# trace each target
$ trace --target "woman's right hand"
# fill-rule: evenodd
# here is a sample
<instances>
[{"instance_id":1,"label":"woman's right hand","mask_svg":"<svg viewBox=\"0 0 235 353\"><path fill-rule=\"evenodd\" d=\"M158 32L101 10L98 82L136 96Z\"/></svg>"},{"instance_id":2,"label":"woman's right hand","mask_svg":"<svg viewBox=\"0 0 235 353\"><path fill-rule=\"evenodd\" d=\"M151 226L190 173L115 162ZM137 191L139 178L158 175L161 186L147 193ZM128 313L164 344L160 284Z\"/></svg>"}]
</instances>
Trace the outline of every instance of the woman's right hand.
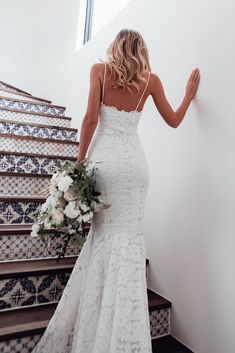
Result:
<instances>
[{"instance_id":1,"label":"woman's right hand","mask_svg":"<svg viewBox=\"0 0 235 353\"><path fill-rule=\"evenodd\" d=\"M188 80L186 88L186 96L191 97L189 98L193 99L197 91L199 83L200 77L200 73L198 68L197 68L193 70Z\"/></svg>"}]
</instances>

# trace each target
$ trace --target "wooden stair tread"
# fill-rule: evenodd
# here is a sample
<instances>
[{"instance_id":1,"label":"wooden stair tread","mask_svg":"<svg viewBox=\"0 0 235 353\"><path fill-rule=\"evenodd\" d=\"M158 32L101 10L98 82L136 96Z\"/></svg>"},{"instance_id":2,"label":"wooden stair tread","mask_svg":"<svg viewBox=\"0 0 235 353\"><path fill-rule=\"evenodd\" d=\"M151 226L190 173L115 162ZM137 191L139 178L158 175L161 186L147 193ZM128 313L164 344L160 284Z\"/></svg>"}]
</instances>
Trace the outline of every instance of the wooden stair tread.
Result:
<instances>
[{"instance_id":1,"label":"wooden stair tread","mask_svg":"<svg viewBox=\"0 0 235 353\"><path fill-rule=\"evenodd\" d=\"M152 347L153 353L194 353L182 344L176 339L170 335L168 335L166 336L157 338L152 340Z\"/></svg>"},{"instance_id":2,"label":"wooden stair tread","mask_svg":"<svg viewBox=\"0 0 235 353\"><path fill-rule=\"evenodd\" d=\"M171 302L167 299L165 298L153 291L148 288L147 295L148 293L148 299L151 304L151 308L152 310L156 310L161 308L162 309L171 307Z\"/></svg>"},{"instance_id":3,"label":"wooden stair tread","mask_svg":"<svg viewBox=\"0 0 235 353\"><path fill-rule=\"evenodd\" d=\"M41 124L30 122L23 122L15 120L1 119L1 116L0 118L0 123L12 124L16 124L28 126L32 126L46 128L60 130L65 130L78 132L78 128L64 127L53 125L49 125Z\"/></svg>"},{"instance_id":4,"label":"wooden stair tread","mask_svg":"<svg viewBox=\"0 0 235 353\"><path fill-rule=\"evenodd\" d=\"M5 279L11 277L17 277L29 275L37 275L39 274L57 272L62 270L64 272L72 271L73 268L79 255L73 255L71 256L66 256L58 260L56 257L47 258L31 259L22 259L18 260L4 261L0 262L0 279ZM163 297L151 295L153 296L148 296L152 303L158 305L166 305L166 301L162 302L161 299ZM146 267L148 264L148 259L146 259ZM82 249L82 245L80 245L79 248Z\"/></svg>"},{"instance_id":5,"label":"wooden stair tread","mask_svg":"<svg viewBox=\"0 0 235 353\"><path fill-rule=\"evenodd\" d=\"M16 232L31 232L32 225L34 224L30 223L27 223L29 224L10 224L8 225L4 224L0 224L0 234L4 232L9 232L9 233L13 231ZM89 226L88 222L86 228L88 229L90 228L90 224ZM53 231L53 229L47 231L49 231L49 232Z\"/></svg>"},{"instance_id":6,"label":"wooden stair tread","mask_svg":"<svg viewBox=\"0 0 235 353\"><path fill-rule=\"evenodd\" d=\"M72 271L73 268L78 256L68 256L61 258L58 262L57 258L34 259L18 260L6 261L0 262L0 279L3 279L11 277L18 277L24 275L24 276L29 275L38 275L43 273L47 273L56 272L63 270L63 272Z\"/></svg>"},{"instance_id":7,"label":"wooden stair tread","mask_svg":"<svg viewBox=\"0 0 235 353\"><path fill-rule=\"evenodd\" d=\"M0 81L0 83L10 88L11 89L13 89L19 92L21 92L27 95L27 96L31 96L31 94L14 86L7 83L3 81Z\"/></svg>"},{"instance_id":8,"label":"wooden stair tread","mask_svg":"<svg viewBox=\"0 0 235 353\"><path fill-rule=\"evenodd\" d=\"M19 156L34 157L43 158L54 159L58 159L67 160L76 161L77 158L75 157L67 156L63 156L40 154L24 152L20 152L2 151L0 149L0 154L3 155L15 155Z\"/></svg>"},{"instance_id":9,"label":"wooden stair tread","mask_svg":"<svg viewBox=\"0 0 235 353\"><path fill-rule=\"evenodd\" d=\"M6 138L10 138L22 140L29 140L37 142L37 141L45 143L49 142L54 143L55 143L65 144L70 145L68 144L77 145L78 147L79 143L78 141L64 140L54 139L48 138L44 138L32 136L24 136L20 135L8 134L0 133L0 137Z\"/></svg>"},{"instance_id":10,"label":"wooden stair tread","mask_svg":"<svg viewBox=\"0 0 235 353\"><path fill-rule=\"evenodd\" d=\"M44 178L51 178L52 176L52 174L44 173L28 173L23 171L21 172L16 172L4 171L0 171L0 176L8 176L23 177L27 177Z\"/></svg>"},{"instance_id":11,"label":"wooden stair tread","mask_svg":"<svg viewBox=\"0 0 235 353\"><path fill-rule=\"evenodd\" d=\"M45 201L46 199L46 197L45 196L31 195L0 195L0 202L3 201L12 201L29 202L27 201L35 202L39 202L41 203Z\"/></svg>"},{"instance_id":12,"label":"wooden stair tread","mask_svg":"<svg viewBox=\"0 0 235 353\"><path fill-rule=\"evenodd\" d=\"M45 113L34 112L30 111L30 112L28 111L16 109L6 108L0 107L0 110L8 111L17 113L33 115L37 115L45 117L55 118L60 119L69 120L73 119L71 117L56 115Z\"/></svg>"},{"instance_id":13,"label":"wooden stair tread","mask_svg":"<svg viewBox=\"0 0 235 353\"><path fill-rule=\"evenodd\" d=\"M11 309L5 309L0 312L0 341L8 339L11 337L27 336L33 333L35 329L42 333L46 329L47 325L53 314L59 302L51 302L49 303L32 305L32 306L19 307ZM151 300L148 301L149 310L156 310L155 305L153 306ZM161 309L161 306L158 307Z\"/></svg>"}]
</instances>

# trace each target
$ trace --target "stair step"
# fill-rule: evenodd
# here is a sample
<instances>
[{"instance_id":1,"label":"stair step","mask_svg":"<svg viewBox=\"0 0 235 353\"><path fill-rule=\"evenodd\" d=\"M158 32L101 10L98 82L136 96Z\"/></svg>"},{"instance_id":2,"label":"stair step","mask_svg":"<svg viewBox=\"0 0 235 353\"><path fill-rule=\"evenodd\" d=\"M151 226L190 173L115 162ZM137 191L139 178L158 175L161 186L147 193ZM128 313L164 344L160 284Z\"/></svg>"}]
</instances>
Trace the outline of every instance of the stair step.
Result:
<instances>
[{"instance_id":1,"label":"stair step","mask_svg":"<svg viewBox=\"0 0 235 353\"><path fill-rule=\"evenodd\" d=\"M56 258L38 259L21 260L0 262L0 280L5 279L11 277L19 277L26 276L41 275L50 273L65 272L71 272L74 266L78 256L69 256L71 257L66 256L58 261ZM82 248L80 245L80 249ZM0 289L1 291L1 286Z\"/></svg>"},{"instance_id":2,"label":"stair step","mask_svg":"<svg viewBox=\"0 0 235 353\"><path fill-rule=\"evenodd\" d=\"M0 107L0 118L6 120L12 120L20 122L31 123L36 123L46 125L51 125L59 127L70 127L71 121L71 117L59 116L55 116L47 115L36 112L29 112L21 110L7 109Z\"/></svg>"},{"instance_id":3,"label":"stair step","mask_svg":"<svg viewBox=\"0 0 235 353\"><path fill-rule=\"evenodd\" d=\"M58 301L56 302L45 303L28 306L7 309L0 311L0 342L20 337L31 336L37 334L42 334L45 330L58 304ZM150 324L152 330L151 314L152 312L152 303L150 299L148 303L150 318ZM159 312L163 309L159 308ZM151 330L151 337L153 331ZM169 303L169 309L170 307L170 301Z\"/></svg>"},{"instance_id":4,"label":"stair step","mask_svg":"<svg viewBox=\"0 0 235 353\"><path fill-rule=\"evenodd\" d=\"M3 88L9 89L15 92L20 92L25 94L29 96L31 96L31 94L23 90L18 88L3 81L0 81L0 87Z\"/></svg>"},{"instance_id":5,"label":"stair step","mask_svg":"<svg viewBox=\"0 0 235 353\"><path fill-rule=\"evenodd\" d=\"M9 261L25 260L27 259L31 260L39 258L57 258L55 246L46 249L44 244L39 237L32 237L30 236L32 224L13 224L9 225L3 224L0 227L0 261L4 262ZM80 250L80 246L74 246L70 245L67 249L66 254L68 256L75 256L79 254ZM89 230L91 226L87 225L87 233ZM53 230L46 232L49 234L53 233ZM59 244L59 240L58 238L55 245Z\"/></svg>"},{"instance_id":6,"label":"stair step","mask_svg":"<svg viewBox=\"0 0 235 353\"><path fill-rule=\"evenodd\" d=\"M12 120L8 120L0 119L0 134L10 134L18 136L28 136L59 140L76 141L77 139L77 129L52 126L50 125L46 126L42 124L28 123L22 123Z\"/></svg>"},{"instance_id":7,"label":"stair step","mask_svg":"<svg viewBox=\"0 0 235 353\"><path fill-rule=\"evenodd\" d=\"M57 155L70 156L77 157L78 151L79 142L64 140L53 140L46 138L35 137L27 136L17 136L9 134L0 134L0 150L8 152L20 152L27 153L29 150L32 153L40 153L48 155Z\"/></svg>"},{"instance_id":8,"label":"stair step","mask_svg":"<svg viewBox=\"0 0 235 353\"><path fill-rule=\"evenodd\" d=\"M24 173L9 172L0 172L0 177L1 181L0 186L0 195L26 195L37 194L46 195L50 184L51 175L49 174Z\"/></svg>"},{"instance_id":9,"label":"stair step","mask_svg":"<svg viewBox=\"0 0 235 353\"><path fill-rule=\"evenodd\" d=\"M78 257L78 255L74 256L67 256L59 260L56 258L36 259L20 260L0 262L0 280L9 278L10 277L17 277L37 275L41 275L51 273L71 272L73 268ZM152 310L165 308L169 307L169 301L168 301L150 290L147 290L151 293L148 293L149 299L153 306ZM149 263L149 259L146 259L146 268ZM82 246L79 246L81 251ZM1 286L0 289L1 292Z\"/></svg>"},{"instance_id":10,"label":"stair step","mask_svg":"<svg viewBox=\"0 0 235 353\"><path fill-rule=\"evenodd\" d=\"M167 336L152 340L152 347L153 353L193 353L191 350L186 347L181 343L173 337L171 335L167 335Z\"/></svg>"},{"instance_id":11,"label":"stair step","mask_svg":"<svg viewBox=\"0 0 235 353\"><path fill-rule=\"evenodd\" d=\"M16 110L32 112L38 112L43 115L64 116L65 114L66 107L41 102L35 103L37 102L31 102L21 99L6 97L1 97L0 95L0 106L3 108L13 109Z\"/></svg>"},{"instance_id":12,"label":"stair step","mask_svg":"<svg viewBox=\"0 0 235 353\"><path fill-rule=\"evenodd\" d=\"M51 104L53 103L49 100L37 97L27 94L20 92L15 91L11 89L4 87L0 85L0 96L10 97L13 98L17 98L33 102L42 102L47 104Z\"/></svg>"},{"instance_id":13,"label":"stair step","mask_svg":"<svg viewBox=\"0 0 235 353\"><path fill-rule=\"evenodd\" d=\"M58 168L62 165L67 161L76 161L76 157L56 155L46 155L42 154L17 152L1 151L0 149L0 172L5 173L11 172L20 174L21 173L27 173L41 175L51 175L58 170Z\"/></svg>"},{"instance_id":14,"label":"stair step","mask_svg":"<svg viewBox=\"0 0 235 353\"><path fill-rule=\"evenodd\" d=\"M41 206L41 204L45 202L46 198L42 196L36 196L38 195L33 196L7 195L0 195L0 224L23 224L34 223L37 218L36 212L37 213Z\"/></svg>"}]
</instances>

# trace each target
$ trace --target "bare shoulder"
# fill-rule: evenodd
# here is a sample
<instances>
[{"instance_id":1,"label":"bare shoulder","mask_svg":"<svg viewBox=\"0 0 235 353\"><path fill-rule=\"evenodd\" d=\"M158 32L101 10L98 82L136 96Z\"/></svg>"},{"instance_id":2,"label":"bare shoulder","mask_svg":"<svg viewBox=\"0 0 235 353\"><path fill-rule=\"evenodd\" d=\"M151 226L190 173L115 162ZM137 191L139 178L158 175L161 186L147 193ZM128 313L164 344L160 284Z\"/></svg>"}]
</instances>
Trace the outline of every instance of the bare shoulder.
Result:
<instances>
[{"instance_id":1,"label":"bare shoulder","mask_svg":"<svg viewBox=\"0 0 235 353\"><path fill-rule=\"evenodd\" d=\"M95 74L99 74L98 75L102 72L104 68L104 64L102 63L95 63L91 65L90 71Z\"/></svg>"},{"instance_id":2,"label":"bare shoulder","mask_svg":"<svg viewBox=\"0 0 235 353\"><path fill-rule=\"evenodd\" d=\"M161 81L159 76L155 73L151 72L150 75L150 82L151 92L153 88L154 89L155 89L161 85Z\"/></svg>"}]
</instances>

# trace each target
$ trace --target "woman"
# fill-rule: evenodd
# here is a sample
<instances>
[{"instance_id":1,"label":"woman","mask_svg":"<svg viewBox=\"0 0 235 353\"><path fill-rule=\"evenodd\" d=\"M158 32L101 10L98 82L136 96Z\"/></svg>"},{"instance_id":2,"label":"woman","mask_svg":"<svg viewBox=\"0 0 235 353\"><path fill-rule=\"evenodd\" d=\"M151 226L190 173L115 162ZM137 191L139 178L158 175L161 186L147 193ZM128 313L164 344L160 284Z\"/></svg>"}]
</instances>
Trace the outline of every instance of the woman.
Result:
<instances>
[{"instance_id":1,"label":"woman","mask_svg":"<svg viewBox=\"0 0 235 353\"><path fill-rule=\"evenodd\" d=\"M91 67L89 96L87 110L81 127L78 161L87 156L90 160L99 162L96 178L97 188L102 194L104 200L112 205L94 214L90 230L56 310L47 328L33 353L152 353L145 271L145 247L143 227L144 208L149 179L149 172L146 158L137 133L137 128L147 96L151 95L158 110L168 125L175 128L179 126L197 90L199 82L199 69L193 70L188 81L185 95L178 109L174 112L165 96L162 84L159 77L151 71L147 47L140 33L134 30L124 29L119 32L107 51L108 59L106 63L96 63Z\"/></svg>"}]
</instances>

